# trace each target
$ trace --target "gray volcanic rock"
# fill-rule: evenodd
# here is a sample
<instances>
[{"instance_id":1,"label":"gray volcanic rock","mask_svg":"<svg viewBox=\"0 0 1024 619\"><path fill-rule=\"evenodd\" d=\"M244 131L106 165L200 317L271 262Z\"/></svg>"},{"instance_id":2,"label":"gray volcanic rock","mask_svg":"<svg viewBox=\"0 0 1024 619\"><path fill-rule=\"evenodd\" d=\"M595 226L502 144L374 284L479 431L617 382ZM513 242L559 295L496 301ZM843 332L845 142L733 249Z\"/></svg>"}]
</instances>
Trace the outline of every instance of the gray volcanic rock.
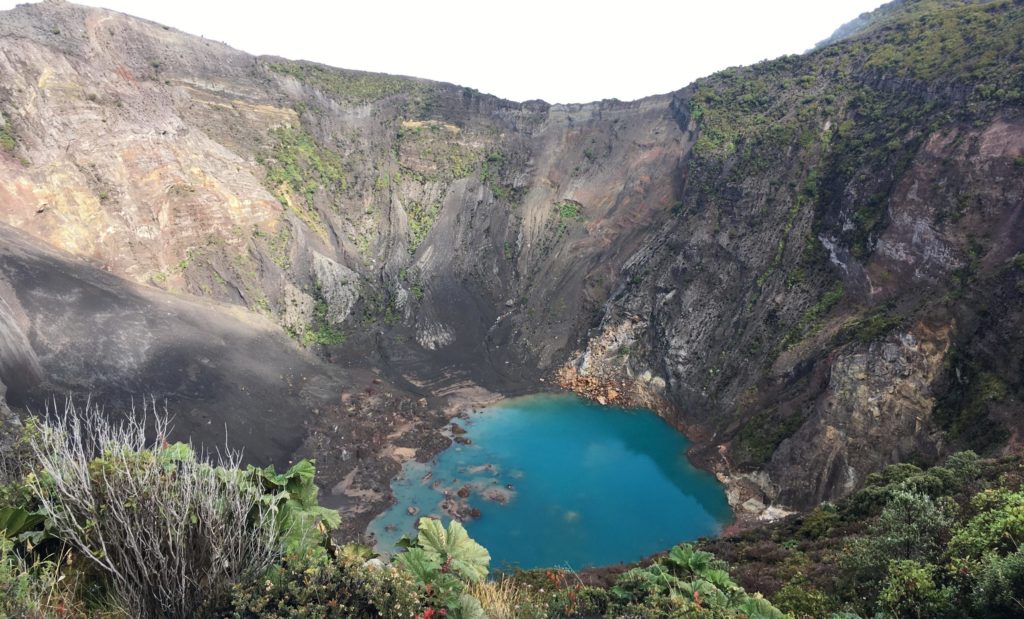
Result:
<instances>
[{"instance_id":1,"label":"gray volcanic rock","mask_svg":"<svg viewBox=\"0 0 1024 619\"><path fill-rule=\"evenodd\" d=\"M274 324L239 308L173 295L135 285L56 252L39 247L39 243L3 225L0 230L0 281L5 291L1 301L22 320L5 322L5 341L16 340L20 348L4 347L6 367L21 368L21 373L4 372L8 401L13 406L42 410L41 395L87 394L111 409L130 406L133 399L152 397L174 413L174 426L179 436L191 436L212 446L227 440L230 445L243 448L258 460L283 465L299 447L304 437L303 423L313 409L331 402L352 377L295 348Z\"/></svg>"}]
</instances>

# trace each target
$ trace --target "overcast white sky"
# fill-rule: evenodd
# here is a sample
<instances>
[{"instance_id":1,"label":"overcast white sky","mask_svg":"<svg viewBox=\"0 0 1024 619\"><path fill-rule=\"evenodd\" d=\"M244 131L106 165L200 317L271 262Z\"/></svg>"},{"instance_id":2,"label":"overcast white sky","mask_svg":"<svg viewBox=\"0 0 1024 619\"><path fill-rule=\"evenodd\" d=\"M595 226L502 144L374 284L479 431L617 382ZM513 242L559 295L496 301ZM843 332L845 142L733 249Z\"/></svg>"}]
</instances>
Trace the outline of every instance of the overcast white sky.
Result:
<instances>
[{"instance_id":1,"label":"overcast white sky","mask_svg":"<svg viewBox=\"0 0 1024 619\"><path fill-rule=\"evenodd\" d=\"M455 83L514 100L543 99L549 102L583 102L608 98L626 100L671 91L722 68L805 51L847 21L882 4L882 0L629 0L622 2L539 0L443 0L369 0L360 2L308 0L78 0L82 4L101 6L143 17L256 54L271 54L348 68L410 75ZM14 6L15 0L0 0L0 10Z\"/></svg>"}]
</instances>

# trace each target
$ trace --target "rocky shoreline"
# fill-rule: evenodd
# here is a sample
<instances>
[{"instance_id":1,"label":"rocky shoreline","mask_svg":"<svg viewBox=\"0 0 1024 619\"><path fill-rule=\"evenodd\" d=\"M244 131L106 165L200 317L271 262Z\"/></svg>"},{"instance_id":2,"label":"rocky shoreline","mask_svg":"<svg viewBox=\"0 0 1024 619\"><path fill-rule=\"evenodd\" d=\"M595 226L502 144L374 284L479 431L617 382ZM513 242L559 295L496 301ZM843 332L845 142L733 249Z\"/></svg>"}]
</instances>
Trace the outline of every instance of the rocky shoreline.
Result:
<instances>
[{"instance_id":1,"label":"rocky shoreline","mask_svg":"<svg viewBox=\"0 0 1024 619\"><path fill-rule=\"evenodd\" d=\"M492 392L472 384L462 384L427 398L414 399L380 378L373 378L370 387L352 390L342 395L342 404L320 414L314 427L309 428L309 436L300 456L315 456L319 475L326 485L322 503L339 510L342 516L342 525L336 534L339 539L368 541L367 525L395 503L390 483L401 473L403 465L408 461L428 462L451 445L456 436L450 431L453 422L504 398L503 394ZM370 426L351 423L361 415L379 416L381 423ZM347 428L350 448L338 446L333 440L342 441ZM462 513L449 513L455 518Z\"/></svg>"}]
</instances>

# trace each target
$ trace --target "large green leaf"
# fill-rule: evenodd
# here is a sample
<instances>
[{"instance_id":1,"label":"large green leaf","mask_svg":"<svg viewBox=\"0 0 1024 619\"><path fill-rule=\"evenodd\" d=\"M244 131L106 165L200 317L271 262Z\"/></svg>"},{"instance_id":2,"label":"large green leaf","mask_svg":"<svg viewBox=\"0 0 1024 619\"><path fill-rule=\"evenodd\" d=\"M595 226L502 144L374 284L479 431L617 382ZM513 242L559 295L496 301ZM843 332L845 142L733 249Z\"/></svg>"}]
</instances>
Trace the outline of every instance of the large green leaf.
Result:
<instances>
[{"instance_id":1,"label":"large green leaf","mask_svg":"<svg viewBox=\"0 0 1024 619\"><path fill-rule=\"evenodd\" d=\"M254 484L263 491L261 504L273 511L284 546L288 551L299 551L323 541L325 530L337 528L341 523L341 516L337 510L320 506L317 498L318 488L314 482L315 468L312 462L304 459L296 463L283 474L276 473L272 465L261 469L250 466L245 473L246 483Z\"/></svg>"},{"instance_id":2,"label":"large green leaf","mask_svg":"<svg viewBox=\"0 0 1024 619\"><path fill-rule=\"evenodd\" d=\"M288 482L288 478L286 474L281 474L277 473L273 465L269 465L261 469L249 465L248 470L253 476L254 481L270 490L271 487L284 488Z\"/></svg>"},{"instance_id":3,"label":"large green leaf","mask_svg":"<svg viewBox=\"0 0 1024 619\"><path fill-rule=\"evenodd\" d=\"M436 575L440 573L440 565L435 556L429 554L421 548L414 547L409 549L405 552L398 555L395 560L399 566L411 573L420 583L425 584L430 583Z\"/></svg>"},{"instance_id":4,"label":"large green leaf","mask_svg":"<svg viewBox=\"0 0 1024 619\"><path fill-rule=\"evenodd\" d=\"M458 606L453 615L454 619L488 619L487 615L478 599L471 595L463 592L458 599Z\"/></svg>"},{"instance_id":5,"label":"large green leaf","mask_svg":"<svg viewBox=\"0 0 1024 619\"><path fill-rule=\"evenodd\" d=\"M709 582L724 592L728 592L737 589L738 585L731 579L727 571L718 569L707 569L702 572L700 576L705 580Z\"/></svg>"},{"instance_id":6,"label":"large green leaf","mask_svg":"<svg viewBox=\"0 0 1024 619\"><path fill-rule=\"evenodd\" d=\"M380 556L369 546L353 542L341 546L339 550L339 555L344 559L351 561L363 562Z\"/></svg>"},{"instance_id":7,"label":"large green leaf","mask_svg":"<svg viewBox=\"0 0 1024 619\"><path fill-rule=\"evenodd\" d=\"M36 513L29 512L23 508L13 507L0 509L0 533L9 539L13 539L26 533L34 529L44 521L44 516Z\"/></svg>"},{"instance_id":8,"label":"large green leaf","mask_svg":"<svg viewBox=\"0 0 1024 619\"><path fill-rule=\"evenodd\" d=\"M749 597L736 608L745 614L748 619L787 619L787 615L776 608L767 600L762 598Z\"/></svg>"},{"instance_id":9,"label":"large green leaf","mask_svg":"<svg viewBox=\"0 0 1024 619\"><path fill-rule=\"evenodd\" d=\"M709 608L724 608L728 606L729 601L726 595L713 584L703 579L698 579L691 582L684 582L679 585L679 590L683 593L690 599L695 600L699 599L702 605Z\"/></svg>"},{"instance_id":10,"label":"large green leaf","mask_svg":"<svg viewBox=\"0 0 1024 619\"><path fill-rule=\"evenodd\" d=\"M337 528L341 523L341 514L335 509L317 505L306 510L313 518L317 519L325 525L329 529Z\"/></svg>"},{"instance_id":11,"label":"large green leaf","mask_svg":"<svg viewBox=\"0 0 1024 619\"><path fill-rule=\"evenodd\" d=\"M416 547L416 541L411 538L407 535L403 534L399 540L395 544L396 547L407 550Z\"/></svg>"},{"instance_id":12,"label":"large green leaf","mask_svg":"<svg viewBox=\"0 0 1024 619\"><path fill-rule=\"evenodd\" d=\"M163 465L167 465L175 463L194 460L194 453L190 445L181 442L178 442L159 449L157 453L159 460Z\"/></svg>"},{"instance_id":13,"label":"large green leaf","mask_svg":"<svg viewBox=\"0 0 1024 619\"><path fill-rule=\"evenodd\" d=\"M707 552L696 550L689 544L682 544L673 548L666 559L666 563L673 571L686 573L687 572L696 576L701 576L704 571L712 568L715 564L715 558L713 554Z\"/></svg>"},{"instance_id":14,"label":"large green leaf","mask_svg":"<svg viewBox=\"0 0 1024 619\"><path fill-rule=\"evenodd\" d=\"M442 564L446 562L448 556L447 539L447 533L440 520L429 518L422 518L419 522L418 526L419 534L417 540L420 547L436 560L438 564Z\"/></svg>"},{"instance_id":15,"label":"large green leaf","mask_svg":"<svg viewBox=\"0 0 1024 619\"><path fill-rule=\"evenodd\" d=\"M290 551L298 551L312 544L319 543L323 538L322 530L317 526L320 522L329 529L339 527L341 519L340 515L336 510L319 506L311 507L305 507L296 502L288 500L277 504L277 522L285 548Z\"/></svg>"},{"instance_id":16,"label":"large green leaf","mask_svg":"<svg viewBox=\"0 0 1024 619\"><path fill-rule=\"evenodd\" d=\"M316 487L313 481L315 474L315 468L312 462L306 458L295 463L284 475L287 480L287 489L294 494L300 497L300 501L306 499L305 493L311 488L314 492L314 498Z\"/></svg>"},{"instance_id":17,"label":"large green leaf","mask_svg":"<svg viewBox=\"0 0 1024 619\"><path fill-rule=\"evenodd\" d=\"M487 576L490 559L489 552L482 546L471 539L463 526L457 521L450 521L447 532L439 520L424 517L419 524L419 545L441 565L447 565L468 582L480 582Z\"/></svg>"}]
</instances>

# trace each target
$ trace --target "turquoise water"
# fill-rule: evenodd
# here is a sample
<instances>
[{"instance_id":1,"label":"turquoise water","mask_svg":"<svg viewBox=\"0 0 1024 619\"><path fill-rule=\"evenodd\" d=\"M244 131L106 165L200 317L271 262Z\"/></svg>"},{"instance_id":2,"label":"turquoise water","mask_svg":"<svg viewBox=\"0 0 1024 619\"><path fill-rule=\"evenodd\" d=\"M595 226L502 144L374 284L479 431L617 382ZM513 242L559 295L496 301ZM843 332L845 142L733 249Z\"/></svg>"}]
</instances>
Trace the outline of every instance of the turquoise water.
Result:
<instances>
[{"instance_id":1,"label":"turquoise water","mask_svg":"<svg viewBox=\"0 0 1024 619\"><path fill-rule=\"evenodd\" d=\"M407 463L401 476L391 485L398 502L368 526L378 539L378 551L393 552L396 539L415 530L415 522L421 515L451 520L441 504L458 505L463 514L476 507L481 516L464 523L471 536L490 550L493 567L597 566L635 560L684 541L717 534L732 516L722 486L708 473L695 469L684 456L690 442L651 412L599 406L570 395L541 395L506 400L461 423L471 444L454 444L431 464Z\"/></svg>"}]
</instances>

